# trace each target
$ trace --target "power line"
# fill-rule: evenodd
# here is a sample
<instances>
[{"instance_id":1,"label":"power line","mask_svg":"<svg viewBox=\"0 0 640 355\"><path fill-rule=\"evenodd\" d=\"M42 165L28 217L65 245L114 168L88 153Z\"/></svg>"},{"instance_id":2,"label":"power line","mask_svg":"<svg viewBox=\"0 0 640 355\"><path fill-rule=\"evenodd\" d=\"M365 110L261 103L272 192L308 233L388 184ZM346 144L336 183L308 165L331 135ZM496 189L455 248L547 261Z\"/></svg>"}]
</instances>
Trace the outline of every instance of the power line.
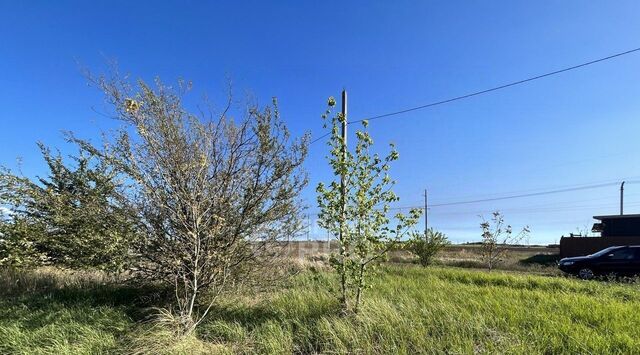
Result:
<instances>
[{"instance_id":1,"label":"power line","mask_svg":"<svg viewBox=\"0 0 640 355\"><path fill-rule=\"evenodd\" d=\"M543 191L552 190L562 190L566 188L572 188L595 185L608 184L614 185L619 184L623 181L629 181L633 182L640 179L640 176L630 176L628 177L589 182L577 185L575 184L566 185L568 184L550 186L508 191L497 192L478 195L479 194L473 195L460 196L457 198L464 201L469 200L489 199L506 195L517 195ZM416 206L422 203L422 201L418 202L412 202L411 204Z\"/></svg>"},{"instance_id":2,"label":"power line","mask_svg":"<svg viewBox=\"0 0 640 355\"><path fill-rule=\"evenodd\" d=\"M539 196L583 190L592 189L609 186L614 186L619 184L619 182L611 182L609 183L604 183L571 187L569 188L560 189L522 194L510 195L491 198L479 199L435 204L431 204L430 207L438 207L460 205L480 203L521 198ZM391 210L398 210L414 208L422 208L422 206L404 206L402 207L389 208ZM627 181L627 184L638 183L640 182L640 180Z\"/></svg>"},{"instance_id":3,"label":"power line","mask_svg":"<svg viewBox=\"0 0 640 355\"><path fill-rule=\"evenodd\" d=\"M636 48L630 50L594 60L562 69L532 77L505 84L495 87L448 99L415 107L411 108L375 116L365 119L349 122L351 123L355 123L367 120L373 120L422 109L460 100L479 95L518 85L543 78L580 68L608 60L625 55L640 51L640 48Z\"/></svg>"},{"instance_id":4,"label":"power line","mask_svg":"<svg viewBox=\"0 0 640 355\"><path fill-rule=\"evenodd\" d=\"M488 202L506 200L521 198L541 196L553 194L562 193L585 190L611 186L616 186L620 184L619 180L618 182L610 182L585 185L581 185L564 188L528 193L507 195L490 198L476 199L449 202L434 204L430 204L428 208L437 207L453 206ZM394 211L412 209L424 209L424 206L418 205L394 207L389 208L389 211ZM638 180L627 180L626 183L631 184L640 183L640 179ZM318 213L308 213L311 215L318 215ZM593 201L594 199L583 200L586 201ZM523 191L531 191L529 190L520 190Z\"/></svg>"},{"instance_id":5,"label":"power line","mask_svg":"<svg viewBox=\"0 0 640 355\"><path fill-rule=\"evenodd\" d=\"M604 57L569 67L528 78L508 83L498 86L478 91L455 97L418 106L378 115L349 122L348 124L353 124L368 120L373 120L397 115L423 109L453 102L484 94L522 84L555 75L584 67L605 61L636 52L640 51L640 47L629 50ZM326 133L316 139L312 140L310 144L312 144L328 136L331 133Z\"/></svg>"},{"instance_id":6,"label":"power line","mask_svg":"<svg viewBox=\"0 0 640 355\"><path fill-rule=\"evenodd\" d=\"M531 193L508 195L491 198L477 199L459 201L434 204L430 204L429 207L438 207L462 205L496 201L539 196L585 190L611 186L615 186L619 185L619 182L609 182L607 183L602 183L587 185L582 185L559 189L535 192ZM391 211L414 209L424 209L424 206L416 205L410 206L392 207L388 209ZM630 180L625 183L630 184L640 183L640 180ZM309 213L312 215L317 215L317 213Z\"/></svg>"},{"instance_id":7,"label":"power line","mask_svg":"<svg viewBox=\"0 0 640 355\"><path fill-rule=\"evenodd\" d=\"M580 205L547 205L534 208L525 207L523 208L500 208L499 212L509 212L509 214L532 214L537 213L560 212L571 212L598 209L614 208L618 207L618 202L611 202L613 203L602 204ZM443 212L439 213L431 212L439 217L450 216L479 215L487 213L491 213L495 211L495 209L484 209L480 210L469 211ZM624 207L635 207L640 206L640 202L626 203Z\"/></svg>"},{"instance_id":8,"label":"power line","mask_svg":"<svg viewBox=\"0 0 640 355\"><path fill-rule=\"evenodd\" d=\"M432 207L436 207L456 205L479 203L482 202L487 202L520 198L529 197L540 196L552 194L576 191L598 188L602 187L618 185L620 182L612 182L608 183L589 185L581 186L569 188L538 192L523 194L514 195L483 199L464 201L437 204L433 204ZM640 182L640 180L633 181L629 181L628 183L636 183Z\"/></svg>"},{"instance_id":9,"label":"power line","mask_svg":"<svg viewBox=\"0 0 640 355\"><path fill-rule=\"evenodd\" d=\"M313 140L309 143L310 145L315 143L321 140L326 137L331 133L329 132L330 133L326 133L319 137Z\"/></svg>"},{"instance_id":10,"label":"power line","mask_svg":"<svg viewBox=\"0 0 640 355\"><path fill-rule=\"evenodd\" d=\"M445 104L447 103L464 99L471 97L480 95L518 85L550 76L602 62L625 55L640 51L640 48L635 48L624 52L618 53L602 58L597 59L584 63L528 78L497 86L492 88L474 92L464 95L455 97L448 99L406 109L398 111L383 114L350 122L349 124L357 123L366 120L372 121L377 119L401 114L426 108Z\"/></svg>"},{"instance_id":11,"label":"power line","mask_svg":"<svg viewBox=\"0 0 640 355\"><path fill-rule=\"evenodd\" d=\"M620 182L611 182L607 183L602 183L587 185L583 185L560 189L524 194L510 195L493 198L481 199L444 203L430 205L429 208L433 207L450 206L494 201L530 197L592 189L609 186L617 186ZM530 206L522 208L515 208L499 209L502 211L507 211L513 214L522 214L543 213L565 211L576 211L587 210L597 208L607 208L616 207L618 203L609 203L605 204L585 205L560 205L556 204L550 205L542 205ZM481 211L448 212L438 213L439 216L448 215L463 215L489 213L496 210L485 210ZM405 206L389 208L390 211L406 210L407 209L424 209L424 206ZM601 198L593 198L574 202L588 202L603 199ZM640 183L640 180L628 180L626 184L633 184ZM627 206L640 206L640 202L626 203ZM308 214L318 216L317 212ZM563 223L572 223L563 219ZM632 194L636 196L640 194Z\"/></svg>"}]
</instances>

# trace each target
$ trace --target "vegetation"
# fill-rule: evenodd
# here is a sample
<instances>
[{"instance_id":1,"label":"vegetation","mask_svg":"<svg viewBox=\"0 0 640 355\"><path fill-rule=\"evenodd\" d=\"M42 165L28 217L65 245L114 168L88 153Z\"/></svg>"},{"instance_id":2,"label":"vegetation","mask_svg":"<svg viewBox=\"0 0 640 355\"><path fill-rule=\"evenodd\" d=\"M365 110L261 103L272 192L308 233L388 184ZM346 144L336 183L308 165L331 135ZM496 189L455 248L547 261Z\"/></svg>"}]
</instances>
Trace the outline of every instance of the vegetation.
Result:
<instances>
[{"instance_id":1,"label":"vegetation","mask_svg":"<svg viewBox=\"0 0 640 355\"><path fill-rule=\"evenodd\" d=\"M415 255L417 256L420 264L425 267L431 265L434 261L437 254L448 245L450 244L445 234L430 228L424 233L413 232L407 245L408 249Z\"/></svg>"},{"instance_id":2,"label":"vegetation","mask_svg":"<svg viewBox=\"0 0 640 355\"><path fill-rule=\"evenodd\" d=\"M497 264L502 262L509 249L509 245L517 244L528 237L530 231L528 226L523 228L519 233L514 234L511 225L505 224L504 218L501 213L497 211L493 213L490 221L485 220L480 224L482 231L482 259L490 272Z\"/></svg>"},{"instance_id":3,"label":"vegetation","mask_svg":"<svg viewBox=\"0 0 640 355\"><path fill-rule=\"evenodd\" d=\"M373 264L384 258L389 250L415 225L420 214L420 209L413 209L408 215L396 214L392 223L389 214L390 203L398 201L398 197L391 189L395 183L388 174L392 162L398 159L399 155L392 144L390 153L384 158L371 152L373 141L367 130L368 121L363 121L363 130L356 132L355 155L348 150L346 141L339 132L339 126L346 122L343 113L338 113L327 121L331 133L328 143L330 150L329 164L336 179L327 185L322 183L318 184L319 225L337 237L339 252L331 258L331 263L339 274L340 290L340 301L343 313L358 312L363 292L368 285L366 281L367 274ZM329 98L329 108L323 116L325 120L331 115L331 109L335 104L335 99Z\"/></svg>"},{"instance_id":4,"label":"vegetation","mask_svg":"<svg viewBox=\"0 0 640 355\"><path fill-rule=\"evenodd\" d=\"M636 353L640 351L640 312L640 293L637 284L608 283L500 272L489 273L464 269L384 266L370 278L372 287L355 317L339 317L340 304L334 295L337 275L330 273L304 272L284 287L269 293L255 294L247 291L222 298L213 315L205 320L193 335L178 339L161 328L155 328L135 321L145 319L147 305L160 292L153 288L143 289L112 284L100 274L74 273L45 270L34 272L5 272L1 274L0 323L0 353L82 353L129 352L177 354L218 353L405 353L512 353L517 354L570 353Z\"/></svg>"},{"instance_id":5,"label":"vegetation","mask_svg":"<svg viewBox=\"0 0 640 355\"><path fill-rule=\"evenodd\" d=\"M210 311L216 296L224 290L229 281L242 282L257 268L278 254L278 242L295 236L301 227L298 195L307 182L301 167L307 152L306 139L292 140L280 118L275 99L272 107L260 108L254 105L247 107L246 116L236 120L228 114L231 103L220 113L209 112L193 115L184 107L183 98L190 88L190 83L180 82L176 90L157 81L153 87L140 80L134 85L116 74L89 79L105 93L107 102L113 106L115 118L124 124L100 149L70 135L70 140L96 155L115 168L130 182L126 203L140 221L143 239L136 251L139 256L134 273L150 281L159 282L174 289L175 304L161 312L163 320L171 323L171 328L182 334L190 334Z\"/></svg>"},{"instance_id":6,"label":"vegetation","mask_svg":"<svg viewBox=\"0 0 640 355\"><path fill-rule=\"evenodd\" d=\"M307 139L293 140L280 119L276 101L265 108L250 104L241 120L230 117L231 100L221 113L190 114L182 102L191 85L180 81L176 90L157 81L153 87L141 81L134 85L117 75L91 79L104 93L122 127L106 137L102 148L69 134L67 139L81 148L72 165L40 144L50 175L33 181L2 168L0 174L0 353L121 353L144 354L279 353L640 353L640 289L637 283L594 282L502 272L487 273L450 268L380 264L390 252L410 254L396 246L417 222L421 210L390 216L390 204L399 200L388 170L399 156L393 145L384 158L375 153L365 120L352 152L338 131L347 119L341 113L329 118L335 100L331 98L324 119L330 131L328 160L335 180L318 186L319 224L337 237L338 249L330 259L292 260L283 257L285 241L297 235L301 227L299 194L308 181L301 167L307 152ZM451 261L468 263L474 252L491 271L505 259L510 246L528 237L528 227L515 234L498 211L490 221L482 221L482 241L473 252L462 249ZM430 228L425 235L413 232L407 245L423 266L431 265L439 252L449 244L445 235ZM554 263L554 255L538 254L506 266L530 271L533 264L543 267ZM284 269L297 268L295 277L279 278Z\"/></svg>"},{"instance_id":7,"label":"vegetation","mask_svg":"<svg viewBox=\"0 0 640 355\"><path fill-rule=\"evenodd\" d=\"M530 246L508 246L509 250L504 256L499 264L494 265L493 270L503 270L524 272L532 274L553 275L557 276L562 274L557 267L557 262L559 259L558 248L553 248ZM480 269L487 269L486 263L483 259L483 253L481 244L472 244L470 245L451 245L445 248L438 255L436 259L436 264L457 267Z\"/></svg>"},{"instance_id":8,"label":"vegetation","mask_svg":"<svg viewBox=\"0 0 640 355\"><path fill-rule=\"evenodd\" d=\"M10 212L0 226L0 265L9 265L13 267L24 267L44 265L54 265L75 268L96 268L119 272L123 271L131 261L131 250L138 237L136 222L127 206L123 204L123 184L118 178L112 167L83 150L76 156L72 157L73 164L66 163L60 154L54 154L42 144L38 144L49 171L49 176L33 181L23 176L15 175L9 169L0 168L0 206L4 205Z\"/></svg>"}]
</instances>

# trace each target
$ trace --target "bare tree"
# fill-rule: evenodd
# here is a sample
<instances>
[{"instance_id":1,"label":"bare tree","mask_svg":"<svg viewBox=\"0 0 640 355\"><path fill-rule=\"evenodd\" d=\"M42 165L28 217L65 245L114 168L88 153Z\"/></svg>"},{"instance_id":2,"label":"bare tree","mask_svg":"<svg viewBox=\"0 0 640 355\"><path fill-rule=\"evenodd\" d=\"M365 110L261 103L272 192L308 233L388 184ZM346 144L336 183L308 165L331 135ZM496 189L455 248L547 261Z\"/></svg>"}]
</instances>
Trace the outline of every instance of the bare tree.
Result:
<instances>
[{"instance_id":1,"label":"bare tree","mask_svg":"<svg viewBox=\"0 0 640 355\"><path fill-rule=\"evenodd\" d=\"M482 259L487 265L490 272L496 264L501 262L508 251L509 245L517 244L524 240L528 237L530 230L527 225L518 233L514 235L511 225L505 224L504 217L499 211L493 212L490 222L483 219L481 224L482 234Z\"/></svg>"},{"instance_id":2,"label":"bare tree","mask_svg":"<svg viewBox=\"0 0 640 355\"><path fill-rule=\"evenodd\" d=\"M301 167L307 152L307 137L294 141L280 119L275 98L272 105L262 109L250 104L242 119L236 120L230 117L231 98L223 112L217 115L210 109L197 115L189 113L183 105L183 97L190 89L190 84L180 81L176 90L166 86L157 79L153 87L142 81L134 85L116 73L108 77L102 76L90 80L106 93L107 102L114 106L116 119L124 123L123 127L114 133L103 148L93 148L89 143L70 136L70 139L99 154L127 175L131 182L129 201L139 216L146 237L139 247L140 261L135 271L141 275L174 286L177 303L175 318L184 334L193 331L210 310L216 296L224 290L229 280L241 280L278 253L279 241L285 240L299 232L301 206L297 197L308 181ZM211 299L202 304L204 293Z\"/></svg>"}]
</instances>

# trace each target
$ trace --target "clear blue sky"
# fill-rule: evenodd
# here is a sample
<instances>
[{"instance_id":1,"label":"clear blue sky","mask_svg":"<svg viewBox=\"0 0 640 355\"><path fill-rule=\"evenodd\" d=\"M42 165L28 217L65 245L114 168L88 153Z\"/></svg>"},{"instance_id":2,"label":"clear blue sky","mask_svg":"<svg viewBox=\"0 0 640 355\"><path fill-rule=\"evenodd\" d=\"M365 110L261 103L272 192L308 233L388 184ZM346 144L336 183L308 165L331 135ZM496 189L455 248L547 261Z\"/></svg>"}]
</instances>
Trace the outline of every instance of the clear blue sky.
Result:
<instances>
[{"instance_id":1,"label":"clear blue sky","mask_svg":"<svg viewBox=\"0 0 640 355\"><path fill-rule=\"evenodd\" d=\"M106 110L101 97L81 76L76 61L97 72L104 70L105 58L117 58L122 70L147 79L159 74L166 82L182 77L195 81L195 97L205 93L222 101L227 76L233 79L238 97L248 92L265 104L277 95L283 116L295 135L310 129L316 137L322 132L320 117L328 97L348 88L351 120L444 99L580 63L640 46L640 1L477 1L311 2L287 1L169 2L93 1L89 2L5 1L0 2L0 164L15 167L15 158L21 155L26 175L43 173L36 140L72 152L62 141L60 130L71 130L83 137L94 137L114 124L91 109ZM402 156L392 171L403 206L421 204L423 189L428 186L432 203L447 202L639 177L640 127L640 57L637 53L571 72L459 102L372 122L371 131L379 146L394 140ZM446 232L454 241L479 240L478 216L499 208L514 226L531 225L533 243L556 242L560 236L592 223L591 215L617 213L618 187L612 187L536 197L431 209L430 224ZM304 196L314 211L316 182L329 179L322 143L313 145L306 165L312 181ZM627 186L627 212L640 212L640 184ZM313 228L312 237L324 237L323 232Z\"/></svg>"}]
</instances>

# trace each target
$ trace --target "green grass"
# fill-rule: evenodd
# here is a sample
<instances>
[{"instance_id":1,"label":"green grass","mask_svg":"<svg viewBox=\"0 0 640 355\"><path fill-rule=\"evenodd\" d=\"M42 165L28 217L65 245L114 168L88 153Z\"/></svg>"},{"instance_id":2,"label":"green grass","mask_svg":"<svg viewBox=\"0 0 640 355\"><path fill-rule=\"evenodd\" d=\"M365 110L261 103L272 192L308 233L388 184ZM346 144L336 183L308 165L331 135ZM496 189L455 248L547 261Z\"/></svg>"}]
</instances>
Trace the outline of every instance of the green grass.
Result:
<instances>
[{"instance_id":1,"label":"green grass","mask_svg":"<svg viewBox=\"0 0 640 355\"><path fill-rule=\"evenodd\" d=\"M118 340L136 327L136 319L141 319L143 311L140 307L152 292L151 288L138 288L114 285L99 273L94 274L85 272L74 274L51 269L46 269L30 272L17 272L9 270L0 270L0 354L87 354L118 353L121 346Z\"/></svg>"},{"instance_id":2,"label":"green grass","mask_svg":"<svg viewBox=\"0 0 640 355\"><path fill-rule=\"evenodd\" d=\"M367 291L361 313L352 317L340 317L334 291L335 283L333 274L308 272L296 277L282 290L266 294L230 296L224 297L211 316L198 330L197 336L178 343L162 332L138 323L140 308L133 301L140 298L141 289L114 288L112 293L105 293L98 287L84 291L61 289L46 296L47 292L0 299L0 353L119 353L147 348L149 353L272 353L276 354L313 353L411 354L416 353L484 353L547 354L551 353L614 354L640 353L640 288L635 284L607 283L513 273L445 268L421 268L413 266L385 266L373 279L373 287Z\"/></svg>"}]
</instances>

